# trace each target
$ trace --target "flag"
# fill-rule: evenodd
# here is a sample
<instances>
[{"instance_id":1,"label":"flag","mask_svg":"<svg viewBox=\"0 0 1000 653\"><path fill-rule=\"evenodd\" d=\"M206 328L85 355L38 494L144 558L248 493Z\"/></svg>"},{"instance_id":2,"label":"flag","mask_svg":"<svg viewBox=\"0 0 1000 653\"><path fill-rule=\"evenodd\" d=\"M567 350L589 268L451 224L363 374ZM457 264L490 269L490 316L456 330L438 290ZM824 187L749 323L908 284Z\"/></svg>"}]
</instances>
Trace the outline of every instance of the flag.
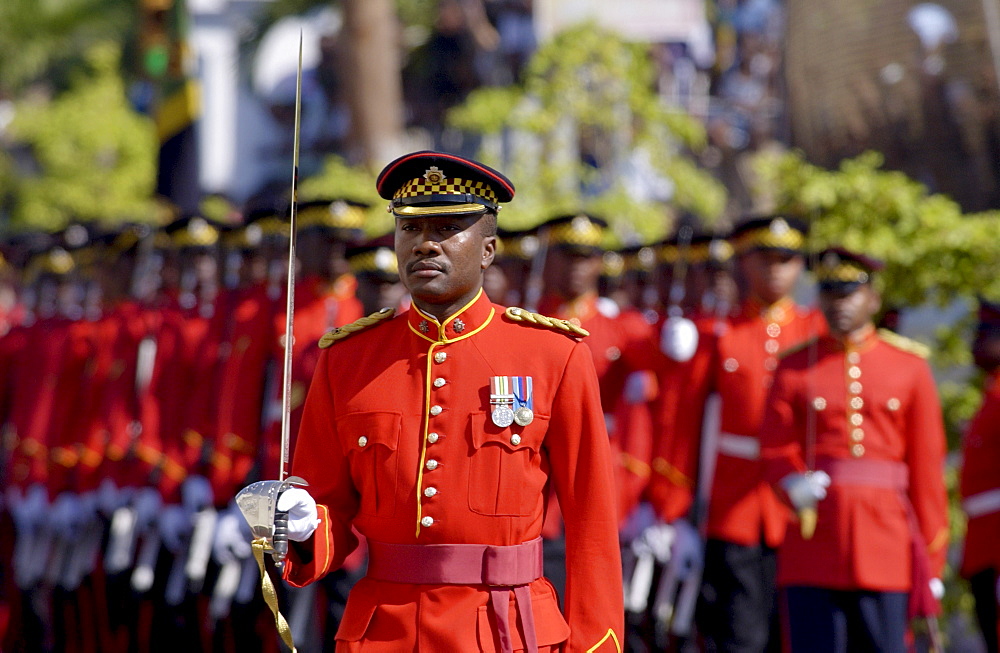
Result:
<instances>
[{"instance_id":1,"label":"flag","mask_svg":"<svg viewBox=\"0 0 1000 653\"><path fill-rule=\"evenodd\" d=\"M157 193L186 212L197 212L202 195L199 180L199 156L196 127L200 109L200 86L193 69L194 62L187 35L189 18L184 0L141 0L141 20L140 43L144 75L153 85L151 113L155 121L159 145L157 184Z\"/></svg>"}]
</instances>

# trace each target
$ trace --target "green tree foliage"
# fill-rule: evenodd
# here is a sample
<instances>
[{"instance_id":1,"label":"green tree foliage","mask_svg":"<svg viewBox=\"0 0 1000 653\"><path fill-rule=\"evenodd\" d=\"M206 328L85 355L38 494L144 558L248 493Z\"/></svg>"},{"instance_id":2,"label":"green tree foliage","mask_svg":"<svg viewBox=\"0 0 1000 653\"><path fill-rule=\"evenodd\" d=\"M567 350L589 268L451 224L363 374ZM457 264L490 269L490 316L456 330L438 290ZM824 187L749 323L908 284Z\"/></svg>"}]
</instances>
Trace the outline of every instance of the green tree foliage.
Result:
<instances>
[{"instance_id":1,"label":"green tree foliage","mask_svg":"<svg viewBox=\"0 0 1000 653\"><path fill-rule=\"evenodd\" d=\"M703 125L677 108L666 106L655 92L655 68L646 46L628 43L614 33L589 23L563 32L540 48L528 66L523 86L503 88L486 87L473 92L464 104L450 111L449 123L456 128L486 136L481 159L494 163L506 158L504 169L519 187L517 197L502 217L509 228L528 227L558 213L591 210L607 217L615 230L612 245L626 242L649 241L667 234L676 211L690 211L711 225L722 215L726 193L721 184L695 164L692 155L706 144ZM626 183L637 168L650 170L674 188L668 207L662 200L638 199ZM504 158L500 142L506 139L518 142ZM521 133L530 137L519 141Z\"/></svg>"},{"instance_id":2,"label":"green tree foliage","mask_svg":"<svg viewBox=\"0 0 1000 653\"><path fill-rule=\"evenodd\" d=\"M0 4L0 96L15 94L37 80L44 79L59 90L68 84L71 73L83 63L83 54L91 45L104 40L121 41L130 29L135 9L134 4L117 0L3 0Z\"/></svg>"},{"instance_id":3,"label":"green tree foliage","mask_svg":"<svg viewBox=\"0 0 1000 653\"><path fill-rule=\"evenodd\" d=\"M134 112L127 101L123 81L119 74L120 50L115 43L106 42L89 47L86 57L87 70L78 70L72 77L68 90L52 99L26 97L17 103L15 117L7 131L15 146L28 153L33 165L12 180L8 201L11 208L11 222L18 227L59 229L72 219L113 222L123 220L150 220L154 211L152 197L155 184L157 142L152 122Z\"/></svg>"}]
</instances>

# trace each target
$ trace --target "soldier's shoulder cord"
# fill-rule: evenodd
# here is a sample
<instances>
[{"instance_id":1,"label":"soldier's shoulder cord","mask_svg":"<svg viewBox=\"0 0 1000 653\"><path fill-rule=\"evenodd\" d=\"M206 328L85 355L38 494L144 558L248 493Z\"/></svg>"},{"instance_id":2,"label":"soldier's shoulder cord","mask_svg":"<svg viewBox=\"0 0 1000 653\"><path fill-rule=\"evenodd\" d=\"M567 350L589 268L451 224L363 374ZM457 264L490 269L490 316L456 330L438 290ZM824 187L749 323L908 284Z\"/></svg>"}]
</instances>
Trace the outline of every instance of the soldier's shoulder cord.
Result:
<instances>
[{"instance_id":1,"label":"soldier's shoulder cord","mask_svg":"<svg viewBox=\"0 0 1000 653\"><path fill-rule=\"evenodd\" d=\"M319 348L324 349L330 347L336 342L344 339L354 334L367 329L395 315L395 309L387 307L376 312L361 318L351 323L332 329L324 334L319 341Z\"/></svg>"},{"instance_id":2,"label":"soldier's shoulder cord","mask_svg":"<svg viewBox=\"0 0 1000 653\"><path fill-rule=\"evenodd\" d=\"M814 345L818 342L819 338L815 336L793 346L780 352L777 357L780 361L791 355L804 350Z\"/></svg>"},{"instance_id":3,"label":"soldier's shoulder cord","mask_svg":"<svg viewBox=\"0 0 1000 653\"><path fill-rule=\"evenodd\" d=\"M569 321L545 316L537 313L533 313L518 307L508 307L505 312L506 317L515 322L519 322L541 328L545 328L565 334L572 337L585 337L590 335L588 331L573 324Z\"/></svg>"},{"instance_id":4,"label":"soldier's shoulder cord","mask_svg":"<svg viewBox=\"0 0 1000 653\"><path fill-rule=\"evenodd\" d=\"M930 358L931 348L924 344L903 336L890 330L882 328L878 330L878 334L881 340L894 347L901 350L915 355L925 359Z\"/></svg>"}]
</instances>

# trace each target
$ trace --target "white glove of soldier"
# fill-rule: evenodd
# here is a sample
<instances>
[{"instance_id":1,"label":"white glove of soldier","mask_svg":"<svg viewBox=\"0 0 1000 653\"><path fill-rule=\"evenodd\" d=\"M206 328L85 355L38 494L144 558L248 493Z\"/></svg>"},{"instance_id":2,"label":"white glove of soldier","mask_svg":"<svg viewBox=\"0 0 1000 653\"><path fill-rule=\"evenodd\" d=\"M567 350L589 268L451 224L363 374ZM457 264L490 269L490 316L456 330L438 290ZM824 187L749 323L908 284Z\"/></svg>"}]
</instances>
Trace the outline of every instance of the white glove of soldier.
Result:
<instances>
[{"instance_id":1,"label":"white glove of soldier","mask_svg":"<svg viewBox=\"0 0 1000 653\"><path fill-rule=\"evenodd\" d=\"M660 340L660 347L662 352L671 359L678 362L685 362L691 359L695 353L698 343L698 330L692 321L679 315L672 315L665 320L661 329Z\"/></svg>"},{"instance_id":2,"label":"white glove of soldier","mask_svg":"<svg viewBox=\"0 0 1000 653\"><path fill-rule=\"evenodd\" d=\"M832 481L826 472L820 470L802 474L798 473L788 475L781 480L781 486L785 491L796 510L815 508L818 502L827 496L827 489Z\"/></svg>"},{"instance_id":3,"label":"white glove of soldier","mask_svg":"<svg viewBox=\"0 0 1000 653\"><path fill-rule=\"evenodd\" d=\"M277 510L288 512L288 539L293 541L302 542L308 540L316 530L320 522L315 501L305 489L294 487L282 491L277 504Z\"/></svg>"},{"instance_id":4,"label":"white glove of soldier","mask_svg":"<svg viewBox=\"0 0 1000 653\"><path fill-rule=\"evenodd\" d=\"M45 521L49 504L47 490L40 484L33 484L22 493L18 487L10 487L7 494L9 508L17 530L21 532L33 530Z\"/></svg>"},{"instance_id":5,"label":"white glove of soldier","mask_svg":"<svg viewBox=\"0 0 1000 653\"><path fill-rule=\"evenodd\" d=\"M929 582L930 591L935 599L940 600L944 597L945 591L945 586L940 578L931 578Z\"/></svg>"},{"instance_id":6,"label":"white glove of soldier","mask_svg":"<svg viewBox=\"0 0 1000 653\"><path fill-rule=\"evenodd\" d=\"M96 512L96 498L93 492L78 493L62 492L53 502L49 515L49 523L55 531L64 537L70 538L79 533L80 529L94 517Z\"/></svg>"},{"instance_id":7,"label":"white glove of soldier","mask_svg":"<svg viewBox=\"0 0 1000 653\"><path fill-rule=\"evenodd\" d=\"M96 491L96 496L97 506L101 513L107 516L111 516L117 508L123 505L123 501L122 494L117 487L114 481L108 477L103 478Z\"/></svg>"},{"instance_id":8,"label":"white glove of soldier","mask_svg":"<svg viewBox=\"0 0 1000 653\"><path fill-rule=\"evenodd\" d=\"M632 549L635 554L640 557L647 552L654 556L656 560L662 564L668 561L674 536L674 530L672 526L662 522L658 522L644 529L639 537L632 542Z\"/></svg>"},{"instance_id":9,"label":"white glove of soldier","mask_svg":"<svg viewBox=\"0 0 1000 653\"><path fill-rule=\"evenodd\" d=\"M678 519L673 522L674 535L671 547L670 560L671 567L675 570L676 576L679 581L684 581L693 570L702 567L704 554L702 540L696 528L687 519Z\"/></svg>"},{"instance_id":10,"label":"white glove of soldier","mask_svg":"<svg viewBox=\"0 0 1000 653\"><path fill-rule=\"evenodd\" d=\"M138 533L146 530L157 522L162 505L162 500L159 491L151 487L144 487L137 490L134 495L132 503L133 507L136 512L136 527Z\"/></svg>"},{"instance_id":11,"label":"white glove of soldier","mask_svg":"<svg viewBox=\"0 0 1000 653\"><path fill-rule=\"evenodd\" d=\"M175 554L179 553L186 547L193 529L192 514L180 505L172 504L164 507L161 511L157 523L163 544L168 550Z\"/></svg>"},{"instance_id":12,"label":"white glove of soldier","mask_svg":"<svg viewBox=\"0 0 1000 653\"><path fill-rule=\"evenodd\" d=\"M234 503L219 516L213 541L213 554L217 561L223 565L234 560L248 558L252 552L250 541L251 535L248 523Z\"/></svg>"},{"instance_id":13,"label":"white glove of soldier","mask_svg":"<svg viewBox=\"0 0 1000 653\"><path fill-rule=\"evenodd\" d=\"M182 505L193 514L203 509L214 505L214 498L211 485L205 477L200 475L189 475L183 482L181 488Z\"/></svg>"}]
</instances>

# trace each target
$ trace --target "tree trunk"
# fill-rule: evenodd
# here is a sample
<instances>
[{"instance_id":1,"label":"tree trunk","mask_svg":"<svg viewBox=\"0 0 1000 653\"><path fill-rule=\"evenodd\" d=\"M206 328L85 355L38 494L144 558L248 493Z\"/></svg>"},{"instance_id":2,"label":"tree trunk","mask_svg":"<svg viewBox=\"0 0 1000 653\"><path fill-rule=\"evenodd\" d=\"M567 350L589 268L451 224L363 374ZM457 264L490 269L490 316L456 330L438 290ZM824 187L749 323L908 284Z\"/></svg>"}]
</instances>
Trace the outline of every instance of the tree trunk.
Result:
<instances>
[{"instance_id":1,"label":"tree trunk","mask_svg":"<svg viewBox=\"0 0 1000 653\"><path fill-rule=\"evenodd\" d=\"M343 0L347 58L344 78L346 82L352 121L351 146L363 161L374 168L378 168L398 154L402 141L403 117L401 78L399 25L392 0Z\"/></svg>"}]
</instances>

